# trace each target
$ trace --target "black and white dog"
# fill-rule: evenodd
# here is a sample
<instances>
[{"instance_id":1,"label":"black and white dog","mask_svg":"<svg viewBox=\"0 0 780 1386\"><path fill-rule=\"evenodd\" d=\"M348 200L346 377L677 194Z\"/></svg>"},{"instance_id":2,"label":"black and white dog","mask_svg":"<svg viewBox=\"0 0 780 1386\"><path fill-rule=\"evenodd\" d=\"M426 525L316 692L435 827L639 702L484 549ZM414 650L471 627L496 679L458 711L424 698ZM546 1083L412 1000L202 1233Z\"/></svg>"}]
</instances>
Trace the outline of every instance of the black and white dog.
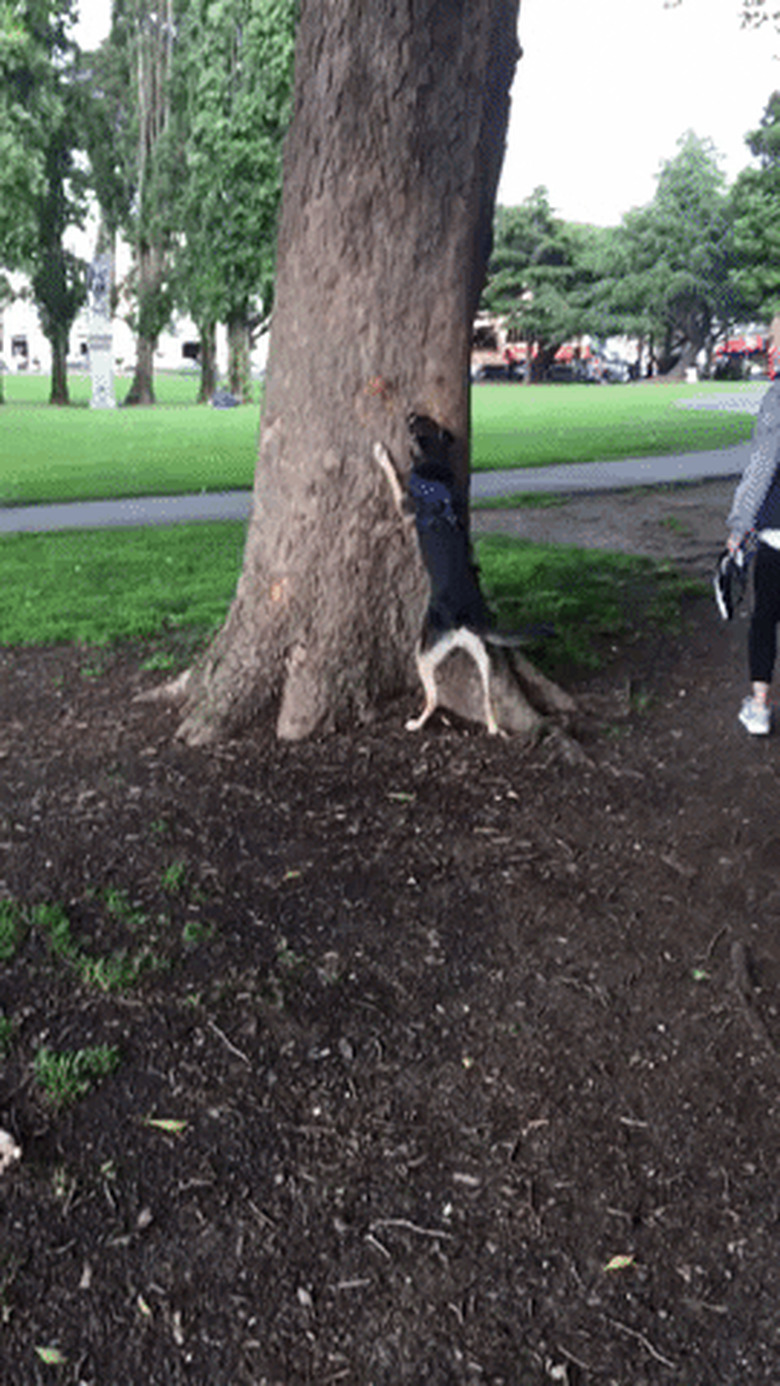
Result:
<instances>
[{"instance_id":1,"label":"black and white dog","mask_svg":"<svg viewBox=\"0 0 780 1386\"><path fill-rule=\"evenodd\" d=\"M384 445L376 442L373 456L387 477L399 514L413 514L422 557L430 579L430 599L416 656L418 670L426 698L422 714L406 723L408 730L420 730L438 705L435 671L450 652L459 647L472 656L480 676L484 700L484 718L488 731L494 735L499 730L491 701L488 644L514 644L520 641L491 632L491 616L479 587L477 575L470 548L466 523L466 498L457 493L450 455L454 439L450 433L427 416L412 414L407 417L412 465L405 496L400 477Z\"/></svg>"}]
</instances>

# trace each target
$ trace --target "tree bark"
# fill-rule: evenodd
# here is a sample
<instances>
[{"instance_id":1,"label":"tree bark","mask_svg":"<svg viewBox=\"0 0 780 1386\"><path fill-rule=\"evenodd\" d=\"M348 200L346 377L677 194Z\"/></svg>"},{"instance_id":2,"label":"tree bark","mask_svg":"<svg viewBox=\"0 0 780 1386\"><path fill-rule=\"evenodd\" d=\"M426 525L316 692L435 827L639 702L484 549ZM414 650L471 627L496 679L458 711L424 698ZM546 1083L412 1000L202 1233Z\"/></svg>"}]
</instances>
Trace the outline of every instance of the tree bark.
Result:
<instances>
[{"instance_id":1,"label":"tree bark","mask_svg":"<svg viewBox=\"0 0 780 1386\"><path fill-rule=\"evenodd\" d=\"M250 350L249 331L246 313L242 312L230 316L227 323L228 337L228 390L243 403L251 401Z\"/></svg>"},{"instance_id":2,"label":"tree bark","mask_svg":"<svg viewBox=\"0 0 780 1386\"><path fill-rule=\"evenodd\" d=\"M125 406L150 406L155 404L154 384L154 355L156 340L139 335L136 342L136 359L133 378L124 401Z\"/></svg>"},{"instance_id":3,"label":"tree bark","mask_svg":"<svg viewBox=\"0 0 780 1386\"><path fill-rule=\"evenodd\" d=\"M217 383L216 338L216 330L214 322L200 324L200 384L198 398L198 403L208 403L213 398Z\"/></svg>"},{"instance_id":4,"label":"tree bark","mask_svg":"<svg viewBox=\"0 0 780 1386\"><path fill-rule=\"evenodd\" d=\"M69 330L51 328L49 338L52 354L50 394L49 404L64 406L69 405L69 396L67 370L67 352L69 337Z\"/></svg>"},{"instance_id":5,"label":"tree bark","mask_svg":"<svg viewBox=\"0 0 780 1386\"><path fill-rule=\"evenodd\" d=\"M286 145L275 306L261 443L243 569L228 619L199 666L178 684L186 705L180 735L197 744L233 733L272 707L279 737L294 739L370 716L375 705L416 685L413 654L427 599L427 582L413 536L399 521L371 452L380 439L403 471L408 467L405 419L411 409L432 416L454 434L457 481L464 494L468 489L469 354L472 326L489 256L495 195L504 149L511 82L519 52L516 36L518 0L374 0L302 0L297 43L294 114Z\"/></svg>"},{"instance_id":6,"label":"tree bark","mask_svg":"<svg viewBox=\"0 0 780 1386\"><path fill-rule=\"evenodd\" d=\"M133 379L124 401L125 405L151 405L155 404L154 383L154 356L159 335L159 325L166 315L159 305L165 273L165 254L157 245L141 241L136 247L138 322L136 342L136 360Z\"/></svg>"}]
</instances>

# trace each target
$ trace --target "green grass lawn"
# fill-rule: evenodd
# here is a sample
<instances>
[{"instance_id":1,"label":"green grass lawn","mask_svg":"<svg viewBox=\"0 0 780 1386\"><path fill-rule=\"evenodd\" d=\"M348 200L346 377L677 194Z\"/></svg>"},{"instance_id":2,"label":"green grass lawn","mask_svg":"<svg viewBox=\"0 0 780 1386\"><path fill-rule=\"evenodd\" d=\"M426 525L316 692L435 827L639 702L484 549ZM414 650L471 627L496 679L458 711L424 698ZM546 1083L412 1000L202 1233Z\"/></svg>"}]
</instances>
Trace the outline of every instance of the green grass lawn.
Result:
<instances>
[{"instance_id":1,"label":"green grass lawn","mask_svg":"<svg viewBox=\"0 0 780 1386\"><path fill-rule=\"evenodd\" d=\"M86 407L90 387L86 377L76 376L69 385L74 407L57 409L39 402L46 397L47 382L39 377L5 377L6 404L0 407L0 504L190 493L251 487L259 436L259 404L224 410L196 405L197 381L194 377L162 376L157 383L158 404L154 408L93 411ZM118 394L120 398L130 381L122 381Z\"/></svg>"},{"instance_id":2,"label":"green grass lawn","mask_svg":"<svg viewBox=\"0 0 780 1386\"><path fill-rule=\"evenodd\" d=\"M168 668L178 660L188 661L192 652L224 619L241 567L245 527L237 522L107 531L78 531L59 534L7 536L0 546L0 646L14 646L73 642L93 648L120 640L152 641L145 655L150 667ZM540 546L499 536L487 536L476 545L483 581L504 629L550 622L556 627L553 637L528 649L548 669L597 663L605 639L624 637L650 620L667 622L675 619L684 585L667 567L642 559L555 546Z\"/></svg>"},{"instance_id":3,"label":"green grass lawn","mask_svg":"<svg viewBox=\"0 0 780 1386\"><path fill-rule=\"evenodd\" d=\"M723 447L749 439L755 419L748 413L680 408L680 402L700 396L739 392L742 387L719 383L670 385L649 382L635 385L611 386L546 385L527 387L520 385L481 385L472 389L473 470L484 470L612 460L633 457L683 453Z\"/></svg>"},{"instance_id":4,"label":"green grass lawn","mask_svg":"<svg viewBox=\"0 0 780 1386\"><path fill-rule=\"evenodd\" d=\"M243 554L244 526L235 522L157 528L9 535L0 542L0 646L73 642L89 645L105 644L115 640L143 638L186 627L207 632L221 622L234 592Z\"/></svg>"},{"instance_id":5,"label":"green grass lawn","mask_svg":"<svg viewBox=\"0 0 780 1386\"><path fill-rule=\"evenodd\" d=\"M73 407L63 410L45 405L49 382L43 377L5 376L5 404L0 409L0 505L251 488L258 443L259 404L221 411L194 404L198 383L194 376L161 376L157 382L158 404L154 409L88 410L89 380L79 374L70 380ZM676 402L709 392L721 394L740 388L726 385L645 385L611 387L486 385L473 388L473 466L477 470L589 461L720 447L749 438L754 419L749 413L681 410ZM130 382L123 379L117 388L120 399Z\"/></svg>"}]
</instances>

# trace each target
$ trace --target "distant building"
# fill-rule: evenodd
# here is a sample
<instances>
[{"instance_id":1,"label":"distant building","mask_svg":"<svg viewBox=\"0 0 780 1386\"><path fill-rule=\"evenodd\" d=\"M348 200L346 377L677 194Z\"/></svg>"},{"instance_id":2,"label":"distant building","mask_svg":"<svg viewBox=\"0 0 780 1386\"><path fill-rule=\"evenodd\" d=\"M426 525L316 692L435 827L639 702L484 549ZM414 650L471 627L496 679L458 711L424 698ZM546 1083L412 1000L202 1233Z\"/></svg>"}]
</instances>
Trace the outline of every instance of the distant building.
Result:
<instances>
[{"instance_id":1,"label":"distant building","mask_svg":"<svg viewBox=\"0 0 780 1386\"><path fill-rule=\"evenodd\" d=\"M37 309L32 298L28 281L24 275L6 273L5 277L11 285L13 298L0 309L0 369L10 373L29 372L48 374L51 369L51 349L41 327ZM155 368L163 371L198 370L200 345L198 329L192 320L184 315L176 315L170 327L160 335L155 356ZM135 335L121 314L113 318L113 345L114 367L117 374L131 374L134 368L136 355ZM68 369L89 371L89 313L86 306L75 319L70 335L68 355ZM228 351L226 330L220 325L217 329L217 364L221 377L227 373ZM252 355L252 370L259 371L264 367L267 348L267 334Z\"/></svg>"}]
</instances>

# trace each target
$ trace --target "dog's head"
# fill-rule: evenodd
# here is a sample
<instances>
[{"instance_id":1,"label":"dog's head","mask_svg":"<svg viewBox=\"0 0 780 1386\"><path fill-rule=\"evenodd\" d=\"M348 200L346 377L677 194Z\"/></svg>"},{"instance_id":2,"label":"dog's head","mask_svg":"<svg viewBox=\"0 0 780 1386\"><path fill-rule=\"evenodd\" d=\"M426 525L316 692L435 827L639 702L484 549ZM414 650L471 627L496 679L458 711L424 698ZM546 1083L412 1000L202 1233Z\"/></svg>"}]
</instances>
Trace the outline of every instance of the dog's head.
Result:
<instances>
[{"instance_id":1,"label":"dog's head","mask_svg":"<svg viewBox=\"0 0 780 1386\"><path fill-rule=\"evenodd\" d=\"M446 429L427 416L412 413L406 418L410 437L410 452L413 470L426 479L440 481L451 486L453 481L453 472L450 456L450 451L454 441L453 435Z\"/></svg>"}]
</instances>

